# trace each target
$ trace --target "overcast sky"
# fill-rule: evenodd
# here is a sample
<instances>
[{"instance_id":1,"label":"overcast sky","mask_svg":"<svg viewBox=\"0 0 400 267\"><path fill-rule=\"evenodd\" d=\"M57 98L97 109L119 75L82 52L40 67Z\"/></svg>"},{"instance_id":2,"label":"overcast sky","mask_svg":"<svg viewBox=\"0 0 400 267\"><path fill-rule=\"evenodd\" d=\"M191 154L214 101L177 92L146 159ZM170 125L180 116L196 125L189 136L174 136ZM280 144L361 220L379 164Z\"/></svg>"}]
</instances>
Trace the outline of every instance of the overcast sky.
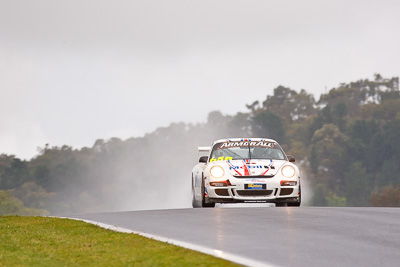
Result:
<instances>
[{"instance_id":1,"label":"overcast sky","mask_svg":"<svg viewBox=\"0 0 400 267\"><path fill-rule=\"evenodd\" d=\"M226 0L177 1L63 0L0 0L0 153L14 154L25 159L35 155L38 146L70 145L76 148L93 145L96 139L102 138L139 136L172 122L204 122L211 110L219 110L226 114L234 114L239 111L246 111L245 105L257 100L263 100L280 84L296 90L305 89L317 96L340 83L366 78L372 79L374 73L380 73L385 77L400 76L400 1L338 1L303 1L246 1Z\"/></svg>"}]
</instances>

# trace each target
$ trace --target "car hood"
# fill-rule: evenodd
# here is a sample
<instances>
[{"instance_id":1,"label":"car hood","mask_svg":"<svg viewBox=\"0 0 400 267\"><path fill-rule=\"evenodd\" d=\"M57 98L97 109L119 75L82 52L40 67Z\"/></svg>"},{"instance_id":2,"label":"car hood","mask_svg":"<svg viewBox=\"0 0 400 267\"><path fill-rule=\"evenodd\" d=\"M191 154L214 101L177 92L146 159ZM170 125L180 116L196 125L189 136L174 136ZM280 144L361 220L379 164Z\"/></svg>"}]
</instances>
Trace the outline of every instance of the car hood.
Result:
<instances>
[{"instance_id":1,"label":"car hood","mask_svg":"<svg viewBox=\"0 0 400 267\"><path fill-rule=\"evenodd\" d=\"M283 164L288 162L284 160L273 160L267 159L263 160L257 159L253 159L251 160L234 160L222 162L219 164L222 166L228 171L228 173L234 176L261 176L270 177L276 175L276 174Z\"/></svg>"}]
</instances>

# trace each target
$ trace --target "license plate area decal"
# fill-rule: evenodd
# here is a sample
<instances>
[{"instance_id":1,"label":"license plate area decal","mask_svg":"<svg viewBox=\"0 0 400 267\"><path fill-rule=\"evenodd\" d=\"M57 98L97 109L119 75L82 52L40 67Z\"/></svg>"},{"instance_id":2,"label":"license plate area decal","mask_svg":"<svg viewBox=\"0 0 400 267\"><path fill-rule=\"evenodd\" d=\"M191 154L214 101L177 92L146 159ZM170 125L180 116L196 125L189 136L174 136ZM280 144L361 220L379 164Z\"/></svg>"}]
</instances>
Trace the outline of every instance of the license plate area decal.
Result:
<instances>
[{"instance_id":1,"label":"license plate area decal","mask_svg":"<svg viewBox=\"0 0 400 267\"><path fill-rule=\"evenodd\" d=\"M266 184L255 183L251 183L249 184L245 184L244 187L246 189L255 190L259 190L266 189Z\"/></svg>"}]
</instances>

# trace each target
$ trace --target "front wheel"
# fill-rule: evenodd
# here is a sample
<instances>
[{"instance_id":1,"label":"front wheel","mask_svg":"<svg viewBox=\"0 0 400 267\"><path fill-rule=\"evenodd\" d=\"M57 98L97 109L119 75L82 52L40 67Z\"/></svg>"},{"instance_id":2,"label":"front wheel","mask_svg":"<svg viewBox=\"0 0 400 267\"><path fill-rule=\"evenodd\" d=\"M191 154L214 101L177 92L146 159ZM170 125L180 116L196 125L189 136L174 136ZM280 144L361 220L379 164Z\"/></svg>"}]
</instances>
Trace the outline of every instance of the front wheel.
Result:
<instances>
[{"instance_id":1,"label":"front wheel","mask_svg":"<svg viewBox=\"0 0 400 267\"><path fill-rule=\"evenodd\" d=\"M202 207L200 201L199 202L196 198L196 194L194 184L194 177L192 173L192 207L195 208L200 208Z\"/></svg>"},{"instance_id":2,"label":"front wheel","mask_svg":"<svg viewBox=\"0 0 400 267\"><path fill-rule=\"evenodd\" d=\"M287 203L288 206L295 207L299 207L301 204L301 189L299 189L300 194L299 195L299 200L297 202L291 203Z\"/></svg>"}]
</instances>

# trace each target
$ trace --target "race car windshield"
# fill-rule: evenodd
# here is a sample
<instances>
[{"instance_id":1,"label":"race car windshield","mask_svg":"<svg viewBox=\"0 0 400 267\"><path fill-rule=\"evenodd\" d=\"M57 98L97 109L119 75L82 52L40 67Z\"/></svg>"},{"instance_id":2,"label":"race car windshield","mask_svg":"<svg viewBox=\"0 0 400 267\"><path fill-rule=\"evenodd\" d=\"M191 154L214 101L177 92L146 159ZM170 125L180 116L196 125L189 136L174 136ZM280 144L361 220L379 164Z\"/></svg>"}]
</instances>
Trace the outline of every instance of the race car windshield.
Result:
<instances>
[{"instance_id":1,"label":"race car windshield","mask_svg":"<svg viewBox=\"0 0 400 267\"><path fill-rule=\"evenodd\" d=\"M247 159L266 159L285 160L286 158L281 148L277 143L267 142L227 142L223 143L218 143L214 145L209 162L213 161Z\"/></svg>"}]
</instances>

